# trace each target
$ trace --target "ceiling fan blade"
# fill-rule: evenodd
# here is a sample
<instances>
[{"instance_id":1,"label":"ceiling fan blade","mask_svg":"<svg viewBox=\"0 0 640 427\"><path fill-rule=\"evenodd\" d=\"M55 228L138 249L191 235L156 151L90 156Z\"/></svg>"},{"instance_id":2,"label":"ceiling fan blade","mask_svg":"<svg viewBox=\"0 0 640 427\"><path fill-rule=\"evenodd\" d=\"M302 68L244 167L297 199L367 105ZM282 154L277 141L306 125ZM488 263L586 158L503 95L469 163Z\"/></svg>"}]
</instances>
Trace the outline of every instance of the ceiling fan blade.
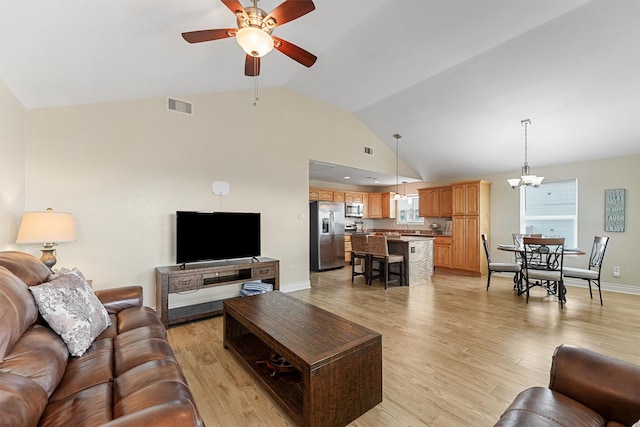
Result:
<instances>
[{"instance_id":1,"label":"ceiling fan blade","mask_svg":"<svg viewBox=\"0 0 640 427\"><path fill-rule=\"evenodd\" d=\"M248 16L244 8L239 1L240 0L221 0L224 5L236 15L236 17L240 18L241 17L244 19L248 19Z\"/></svg>"},{"instance_id":2,"label":"ceiling fan blade","mask_svg":"<svg viewBox=\"0 0 640 427\"><path fill-rule=\"evenodd\" d=\"M222 29L202 30L182 33L182 37L189 43L196 43L209 41L231 37L234 37L237 31L237 28L225 28L227 29Z\"/></svg>"},{"instance_id":3,"label":"ceiling fan blade","mask_svg":"<svg viewBox=\"0 0 640 427\"><path fill-rule=\"evenodd\" d=\"M307 67L311 67L316 61L317 57L309 52L291 43L277 37L273 36L274 42L274 47L278 50L292 59Z\"/></svg>"},{"instance_id":4,"label":"ceiling fan blade","mask_svg":"<svg viewBox=\"0 0 640 427\"><path fill-rule=\"evenodd\" d=\"M312 0L287 0L282 3L273 10L262 20L267 23L272 17L276 22L274 26L278 26L298 18L316 9Z\"/></svg>"},{"instance_id":5,"label":"ceiling fan blade","mask_svg":"<svg viewBox=\"0 0 640 427\"><path fill-rule=\"evenodd\" d=\"M259 57L254 57L247 54L245 62L245 76L258 76L260 73L260 64L261 62Z\"/></svg>"}]
</instances>

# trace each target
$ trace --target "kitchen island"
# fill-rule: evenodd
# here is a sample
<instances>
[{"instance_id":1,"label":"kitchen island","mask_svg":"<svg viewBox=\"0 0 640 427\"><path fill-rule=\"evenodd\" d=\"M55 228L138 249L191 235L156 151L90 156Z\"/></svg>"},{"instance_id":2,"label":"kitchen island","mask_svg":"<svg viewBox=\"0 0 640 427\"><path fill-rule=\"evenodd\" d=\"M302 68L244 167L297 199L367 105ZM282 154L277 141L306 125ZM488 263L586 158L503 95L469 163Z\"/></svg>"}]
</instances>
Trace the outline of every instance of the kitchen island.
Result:
<instances>
[{"instance_id":1,"label":"kitchen island","mask_svg":"<svg viewBox=\"0 0 640 427\"><path fill-rule=\"evenodd\" d=\"M434 268L433 259L433 247L434 237L405 236L393 236L387 236L388 247L390 254L394 254L403 255L405 260L405 270L404 274L406 286L415 286L430 283Z\"/></svg>"}]
</instances>

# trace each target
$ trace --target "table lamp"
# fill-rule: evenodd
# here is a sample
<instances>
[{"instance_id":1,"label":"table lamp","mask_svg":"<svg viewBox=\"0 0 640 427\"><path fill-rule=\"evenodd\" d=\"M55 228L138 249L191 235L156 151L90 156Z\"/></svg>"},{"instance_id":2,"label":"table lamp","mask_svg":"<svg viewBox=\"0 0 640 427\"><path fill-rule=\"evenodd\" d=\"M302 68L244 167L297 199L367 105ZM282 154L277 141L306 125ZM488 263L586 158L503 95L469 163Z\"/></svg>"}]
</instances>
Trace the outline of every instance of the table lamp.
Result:
<instances>
[{"instance_id":1,"label":"table lamp","mask_svg":"<svg viewBox=\"0 0 640 427\"><path fill-rule=\"evenodd\" d=\"M17 237L16 243L20 244L37 243L43 243L41 261L51 270L57 261L54 254L57 243L75 241L75 230L73 218L71 213L55 212L49 207L45 212L25 212L20 227Z\"/></svg>"}]
</instances>

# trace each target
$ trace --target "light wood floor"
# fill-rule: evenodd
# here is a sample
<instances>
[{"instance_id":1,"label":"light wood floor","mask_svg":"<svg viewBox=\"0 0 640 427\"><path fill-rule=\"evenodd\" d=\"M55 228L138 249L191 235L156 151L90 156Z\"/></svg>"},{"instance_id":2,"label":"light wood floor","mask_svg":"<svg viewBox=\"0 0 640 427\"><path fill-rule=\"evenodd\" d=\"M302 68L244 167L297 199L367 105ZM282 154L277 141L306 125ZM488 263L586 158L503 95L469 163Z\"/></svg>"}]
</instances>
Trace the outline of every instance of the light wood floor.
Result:
<instances>
[{"instance_id":1,"label":"light wood floor","mask_svg":"<svg viewBox=\"0 0 640 427\"><path fill-rule=\"evenodd\" d=\"M413 287L392 287L385 291L380 281L366 287L361 276L351 285L349 268L311 275L311 289L290 293L296 297L380 332L383 337L383 402L353 422L352 426L492 426L517 393L530 386L547 386L552 353L555 347L563 343L581 346L635 363L640 364L640 296L603 292L604 306L600 306L597 296L590 300L588 289L569 287L565 309L540 289L533 289L528 306L513 290L510 277L493 276L490 290L485 292L486 278L475 278L436 273L431 284ZM216 317L169 328L169 339L195 396L197 404L207 426L292 426L291 420L222 345L222 317Z\"/></svg>"}]
</instances>

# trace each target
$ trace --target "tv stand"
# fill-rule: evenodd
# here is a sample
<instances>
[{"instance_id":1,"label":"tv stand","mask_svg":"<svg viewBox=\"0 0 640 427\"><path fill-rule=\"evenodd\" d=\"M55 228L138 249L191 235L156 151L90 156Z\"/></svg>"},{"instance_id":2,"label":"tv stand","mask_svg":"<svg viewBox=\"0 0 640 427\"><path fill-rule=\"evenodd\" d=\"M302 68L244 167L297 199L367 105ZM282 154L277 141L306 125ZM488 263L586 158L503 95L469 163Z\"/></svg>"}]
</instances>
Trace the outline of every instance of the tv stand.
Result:
<instances>
[{"instance_id":1,"label":"tv stand","mask_svg":"<svg viewBox=\"0 0 640 427\"><path fill-rule=\"evenodd\" d=\"M279 290L279 260L263 257L257 258L252 258L217 261L208 263L188 264L160 267L156 267L156 310L163 324L167 329L170 325L222 314L223 308L223 299L209 301L181 307L172 308L168 307L169 294L174 294L221 286L236 284L256 280L260 280L274 284L274 290Z\"/></svg>"}]
</instances>

